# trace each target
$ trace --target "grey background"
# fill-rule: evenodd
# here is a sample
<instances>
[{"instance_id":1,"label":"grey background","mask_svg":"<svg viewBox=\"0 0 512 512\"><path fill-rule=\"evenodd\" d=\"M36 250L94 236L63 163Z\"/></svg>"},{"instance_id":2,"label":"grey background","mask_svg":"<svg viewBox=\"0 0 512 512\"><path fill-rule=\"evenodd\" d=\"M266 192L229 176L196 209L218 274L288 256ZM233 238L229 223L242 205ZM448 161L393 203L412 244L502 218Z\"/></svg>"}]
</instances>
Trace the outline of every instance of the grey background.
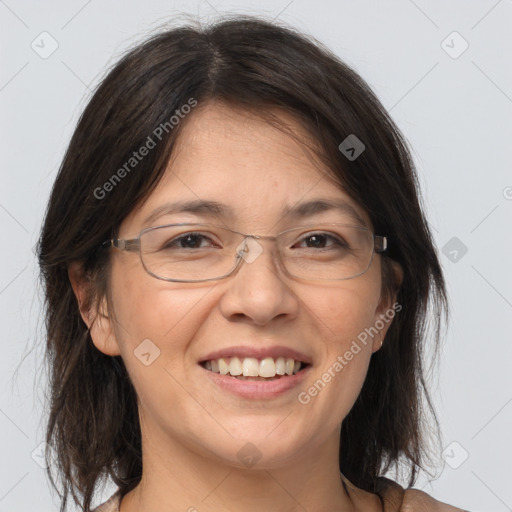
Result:
<instances>
[{"instance_id":1,"label":"grey background","mask_svg":"<svg viewBox=\"0 0 512 512\"><path fill-rule=\"evenodd\" d=\"M2 341L0 364L0 512L23 510L58 510L34 451L43 439L42 409L45 377L42 372L43 328L34 248L54 177L81 110L105 69L125 50L163 24L178 19L183 12L207 22L225 12L261 14L291 24L327 45L367 80L404 133L413 148L429 217L448 282L453 311L438 370L433 372L433 394L443 432L444 459L432 483L423 475L417 485L441 500L474 511L512 511L511 461L512 388L510 323L512 319L511 225L512 201L512 177L509 152L512 129L512 0L458 1L449 2L420 0L366 1L244 0L146 1L54 1L0 0L0 74L1 150L0 224L3 243L0 253L0 306ZM113 488L106 488L102 497L106 498Z\"/></svg>"}]
</instances>

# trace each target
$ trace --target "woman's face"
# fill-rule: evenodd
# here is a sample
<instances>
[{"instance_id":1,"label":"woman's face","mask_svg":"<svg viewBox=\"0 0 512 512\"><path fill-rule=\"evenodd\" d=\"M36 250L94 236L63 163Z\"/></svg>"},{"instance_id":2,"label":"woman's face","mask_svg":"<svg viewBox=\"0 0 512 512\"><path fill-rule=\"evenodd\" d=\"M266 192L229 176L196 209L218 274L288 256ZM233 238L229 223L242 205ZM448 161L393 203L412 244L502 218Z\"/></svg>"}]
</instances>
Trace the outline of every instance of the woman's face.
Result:
<instances>
[{"instance_id":1,"label":"woman's face","mask_svg":"<svg viewBox=\"0 0 512 512\"><path fill-rule=\"evenodd\" d=\"M258 241L261 253L246 259L232 276L221 280L198 283L176 283L157 279L146 272L137 253L111 249L111 281L112 299L107 318L98 319L90 330L96 346L105 353L121 355L138 394L143 439L151 439L156 449L183 450L240 467L258 462L258 467L278 467L334 447L339 438L339 427L360 393L372 353L379 348L389 323L390 302L381 301L381 257L376 253L368 270L357 278L338 281L302 281L283 274L276 260L273 241ZM372 226L364 210L327 177L327 173L290 137L256 117L213 102L189 115L166 174L141 208L129 214L120 227L119 238L135 238L145 227L177 223L205 223L226 226L244 233L268 235L303 225L333 223ZM285 357L309 363L295 376L257 382L218 374L204 367L204 362L222 355L230 365L230 357L258 359ZM165 212L162 206L185 201L220 203L222 210L203 207L190 211ZM344 203L342 208L303 208L300 215L285 214L286 210L317 201ZM292 119L279 113L299 133L305 133ZM248 369L254 361L245 363Z\"/></svg>"}]
</instances>

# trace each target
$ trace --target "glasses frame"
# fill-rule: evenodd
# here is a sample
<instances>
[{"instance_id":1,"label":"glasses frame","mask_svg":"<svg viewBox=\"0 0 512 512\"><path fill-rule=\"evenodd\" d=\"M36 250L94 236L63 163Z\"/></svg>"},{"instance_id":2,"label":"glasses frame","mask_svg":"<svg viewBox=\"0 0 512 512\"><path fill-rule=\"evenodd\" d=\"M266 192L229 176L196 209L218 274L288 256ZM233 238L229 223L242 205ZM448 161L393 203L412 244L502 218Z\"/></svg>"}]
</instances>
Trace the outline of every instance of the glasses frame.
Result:
<instances>
[{"instance_id":1,"label":"glasses frame","mask_svg":"<svg viewBox=\"0 0 512 512\"><path fill-rule=\"evenodd\" d=\"M139 235L135 238L127 239L122 239L116 238L107 240L101 245L108 248L112 247L120 250L130 252L138 252L141 263L146 272L153 277L160 280L171 282L192 283L214 281L224 279L232 275L240 267L243 260L242 251L236 252L236 262L232 269L227 273L221 276L212 278L191 280L183 279L168 278L159 276L150 271L146 266L142 256L140 239L146 232L169 227L188 226L195 227L199 226L220 228L242 236L244 242L249 238L260 240L269 240L276 241L281 235L298 229L313 228L321 226L341 226L354 228L369 232L372 235L373 241L372 253L367 267L362 271L356 275L345 278L321 279L309 279L296 276L290 273L282 261L281 253L278 249L279 261L282 268L287 275L293 278L308 281L339 281L351 279L358 277L363 274L370 268L375 253L382 253L386 251L388 247L388 241L387 236L379 235L375 235L369 228L365 227L341 223L322 223L299 226L285 230L275 235L259 235L243 233L224 226L201 223L175 223L148 227L140 231Z\"/></svg>"}]
</instances>

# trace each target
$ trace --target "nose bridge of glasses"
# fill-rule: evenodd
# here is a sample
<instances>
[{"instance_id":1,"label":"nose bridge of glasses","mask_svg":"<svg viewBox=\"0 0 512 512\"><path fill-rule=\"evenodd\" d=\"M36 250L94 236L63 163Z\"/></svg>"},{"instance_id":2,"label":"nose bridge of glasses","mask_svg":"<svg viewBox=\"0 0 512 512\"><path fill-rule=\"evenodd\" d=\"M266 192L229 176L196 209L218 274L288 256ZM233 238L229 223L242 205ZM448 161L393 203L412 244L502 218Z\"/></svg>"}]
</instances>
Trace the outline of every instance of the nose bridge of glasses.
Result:
<instances>
[{"instance_id":1,"label":"nose bridge of glasses","mask_svg":"<svg viewBox=\"0 0 512 512\"><path fill-rule=\"evenodd\" d=\"M272 242L277 240L276 236L259 235L249 234L243 234L243 239L236 248L237 256L241 258L248 263L252 263L265 251L262 241L268 241Z\"/></svg>"}]
</instances>

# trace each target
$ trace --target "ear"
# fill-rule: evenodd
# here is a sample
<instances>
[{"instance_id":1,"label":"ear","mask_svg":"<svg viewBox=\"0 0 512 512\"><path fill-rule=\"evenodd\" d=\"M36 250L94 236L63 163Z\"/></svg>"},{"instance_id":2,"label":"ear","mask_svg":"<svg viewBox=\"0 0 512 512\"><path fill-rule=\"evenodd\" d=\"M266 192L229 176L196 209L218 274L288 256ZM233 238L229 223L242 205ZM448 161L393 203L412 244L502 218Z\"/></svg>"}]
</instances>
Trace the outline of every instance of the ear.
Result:
<instances>
[{"instance_id":1,"label":"ear","mask_svg":"<svg viewBox=\"0 0 512 512\"><path fill-rule=\"evenodd\" d=\"M83 272L83 268L80 262L73 262L68 267L68 275L74 293L77 299L80 313L84 322L87 326L93 342L97 349L103 353L111 356L120 355L120 351L114 334L113 323L108 311L106 297L102 297L99 305L89 299L92 295L91 290L94 285L90 276Z\"/></svg>"},{"instance_id":2,"label":"ear","mask_svg":"<svg viewBox=\"0 0 512 512\"><path fill-rule=\"evenodd\" d=\"M403 271L400 265L396 261L389 260L386 262L389 275L389 279L392 283L390 291L383 289L381 293L381 298L375 313L374 322L374 327L378 332L373 338L372 353L377 351L382 347L386 334L396 314L404 307L396 301L397 295L403 280Z\"/></svg>"}]
</instances>

